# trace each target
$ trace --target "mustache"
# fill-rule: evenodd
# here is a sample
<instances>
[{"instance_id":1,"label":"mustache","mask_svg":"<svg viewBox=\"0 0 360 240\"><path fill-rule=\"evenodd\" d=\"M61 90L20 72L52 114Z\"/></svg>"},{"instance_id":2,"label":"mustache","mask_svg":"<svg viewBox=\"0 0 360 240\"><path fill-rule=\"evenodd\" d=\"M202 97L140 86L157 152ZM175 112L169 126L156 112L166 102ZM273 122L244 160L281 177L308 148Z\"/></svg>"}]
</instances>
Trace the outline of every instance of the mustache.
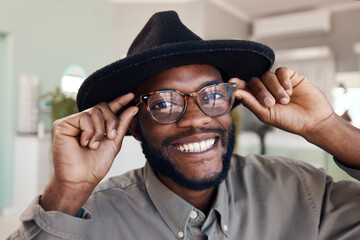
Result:
<instances>
[{"instance_id":1,"label":"mustache","mask_svg":"<svg viewBox=\"0 0 360 240\"><path fill-rule=\"evenodd\" d=\"M227 130L220 128L207 128L201 127L199 128L193 128L185 130L184 131L168 137L164 139L163 144L164 146L168 146L171 145L170 143L177 139L185 137L199 133L216 133L220 135L223 142L225 138L227 133ZM224 144L226 143L221 143Z\"/></svg>"}]
</instances>

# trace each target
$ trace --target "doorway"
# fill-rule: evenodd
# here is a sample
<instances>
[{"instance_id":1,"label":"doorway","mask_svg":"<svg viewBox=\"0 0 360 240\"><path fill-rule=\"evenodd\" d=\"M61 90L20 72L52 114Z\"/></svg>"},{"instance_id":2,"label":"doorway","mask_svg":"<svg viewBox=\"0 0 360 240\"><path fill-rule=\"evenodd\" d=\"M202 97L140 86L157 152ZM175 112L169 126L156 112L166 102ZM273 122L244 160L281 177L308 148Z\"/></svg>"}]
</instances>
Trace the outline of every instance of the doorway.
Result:
<instances>
[{"instance_id":1,"label":"doorway","mask_svg":"<svg viewBox=\"0 0 360 240\"><path fill-rule=\"evenodd\" d=\"M0 122L0 189L0 213L3 212L4 208L11 205L12 201L13 170L12 166L13 158L13 132L14 127L13 123L14 121L13 116L13 80L11 74L11 44L9 35L0 32L0 107L1 111Z\"/></svg>"}]
</instances>

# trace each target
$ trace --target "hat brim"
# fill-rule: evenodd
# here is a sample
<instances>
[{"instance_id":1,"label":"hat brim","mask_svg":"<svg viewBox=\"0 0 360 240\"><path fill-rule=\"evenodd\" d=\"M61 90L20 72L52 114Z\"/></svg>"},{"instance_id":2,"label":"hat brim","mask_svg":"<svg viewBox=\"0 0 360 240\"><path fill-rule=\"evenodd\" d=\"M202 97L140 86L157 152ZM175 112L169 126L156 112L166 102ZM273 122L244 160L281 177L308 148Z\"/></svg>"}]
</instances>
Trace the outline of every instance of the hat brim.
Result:
<instances>
[{"instance_id":1,"label":"hat brim","mask_svg":"<svg viewBox=\"0 0 360 240\"><path fill-rule=\"evenodd\" d=\"M140 54L132 55L108 65L101 69L95 72L86 79L80 88L77 95L77 105L80 112L101 102L109 102L120 96L134 91L141 82L160 72L172 68L192 64L208 64L217 67L221 73L225 82L234 76L246 81L253 77L258 77L271 68L275 57L273 52L269 47L255 42L240 40L214 40L210 41L192 41L166 45L145 51ZM237 101L234 106L239 105Z\"/></svg>"}]
</instances>

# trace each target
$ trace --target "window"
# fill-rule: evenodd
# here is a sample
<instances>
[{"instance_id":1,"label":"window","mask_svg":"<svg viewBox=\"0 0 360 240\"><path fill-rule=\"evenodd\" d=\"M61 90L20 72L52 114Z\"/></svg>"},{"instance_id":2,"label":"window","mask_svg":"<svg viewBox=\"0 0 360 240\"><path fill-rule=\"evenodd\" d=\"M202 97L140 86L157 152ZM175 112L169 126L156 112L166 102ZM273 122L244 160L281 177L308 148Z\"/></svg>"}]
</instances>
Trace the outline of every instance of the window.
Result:
<instances>
[{"instance_id":1,"label":"window","mask_svg":"<svg viewBox=\"0 0 360 240\"><path fill-rule=\"evenodd\" d=\"M79 88L83 82L86 77L87 77L84 69L79 65L70 65L64 72L61 81L61 90L67 95L74 96L76 95Z\"/></svg>"}]
</instances>

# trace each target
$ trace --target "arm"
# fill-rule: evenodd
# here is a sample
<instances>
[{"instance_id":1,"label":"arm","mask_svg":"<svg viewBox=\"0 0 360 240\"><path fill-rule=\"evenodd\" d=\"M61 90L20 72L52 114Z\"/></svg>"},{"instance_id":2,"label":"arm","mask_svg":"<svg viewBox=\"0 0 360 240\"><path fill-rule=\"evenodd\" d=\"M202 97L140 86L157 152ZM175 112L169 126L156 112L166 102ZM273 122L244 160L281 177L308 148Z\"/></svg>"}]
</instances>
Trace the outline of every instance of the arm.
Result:
<instances>
[{"instance_id":1,"label":"arm","mask_svg":"<svg viewBox=\"0 0 360 240\"><path fill-rule=\"evenodd\" d=\"M242 101L243 105L250 109L260 120L275 127L300 135L312 143L320 147L348 166L360 168L360 148L358 147L360 142L360 130L343 120L336 114L328 101L318 88L317 88L304 76L288 68L278 68L275 73L267 72L259 78L253 78L247 83L235 78L229 81L238 83L238 89L235 96Z\"/></svg>"},{"instance_id":2,"label":"arm","mask_svg":"<svg viewBox=\"0 0 360 240\"><path fill-rule=\"evenodd\" d=\"M129 107L118 117L114 114L133 99L132 93L120 97L109 103L101 103L87 110L56 121L52 128L52 149L54 169L54 174L41 197L34 200L20 218L24 224L7 239L86 239L86 229L91 218L90 213L86 213L83 219L72 217L75 216L90 196L94 189L105 176L109 170L117 154L120 150L122 141L132 118L137 113L138 107Z\"/></svg>"}]
</instances>

